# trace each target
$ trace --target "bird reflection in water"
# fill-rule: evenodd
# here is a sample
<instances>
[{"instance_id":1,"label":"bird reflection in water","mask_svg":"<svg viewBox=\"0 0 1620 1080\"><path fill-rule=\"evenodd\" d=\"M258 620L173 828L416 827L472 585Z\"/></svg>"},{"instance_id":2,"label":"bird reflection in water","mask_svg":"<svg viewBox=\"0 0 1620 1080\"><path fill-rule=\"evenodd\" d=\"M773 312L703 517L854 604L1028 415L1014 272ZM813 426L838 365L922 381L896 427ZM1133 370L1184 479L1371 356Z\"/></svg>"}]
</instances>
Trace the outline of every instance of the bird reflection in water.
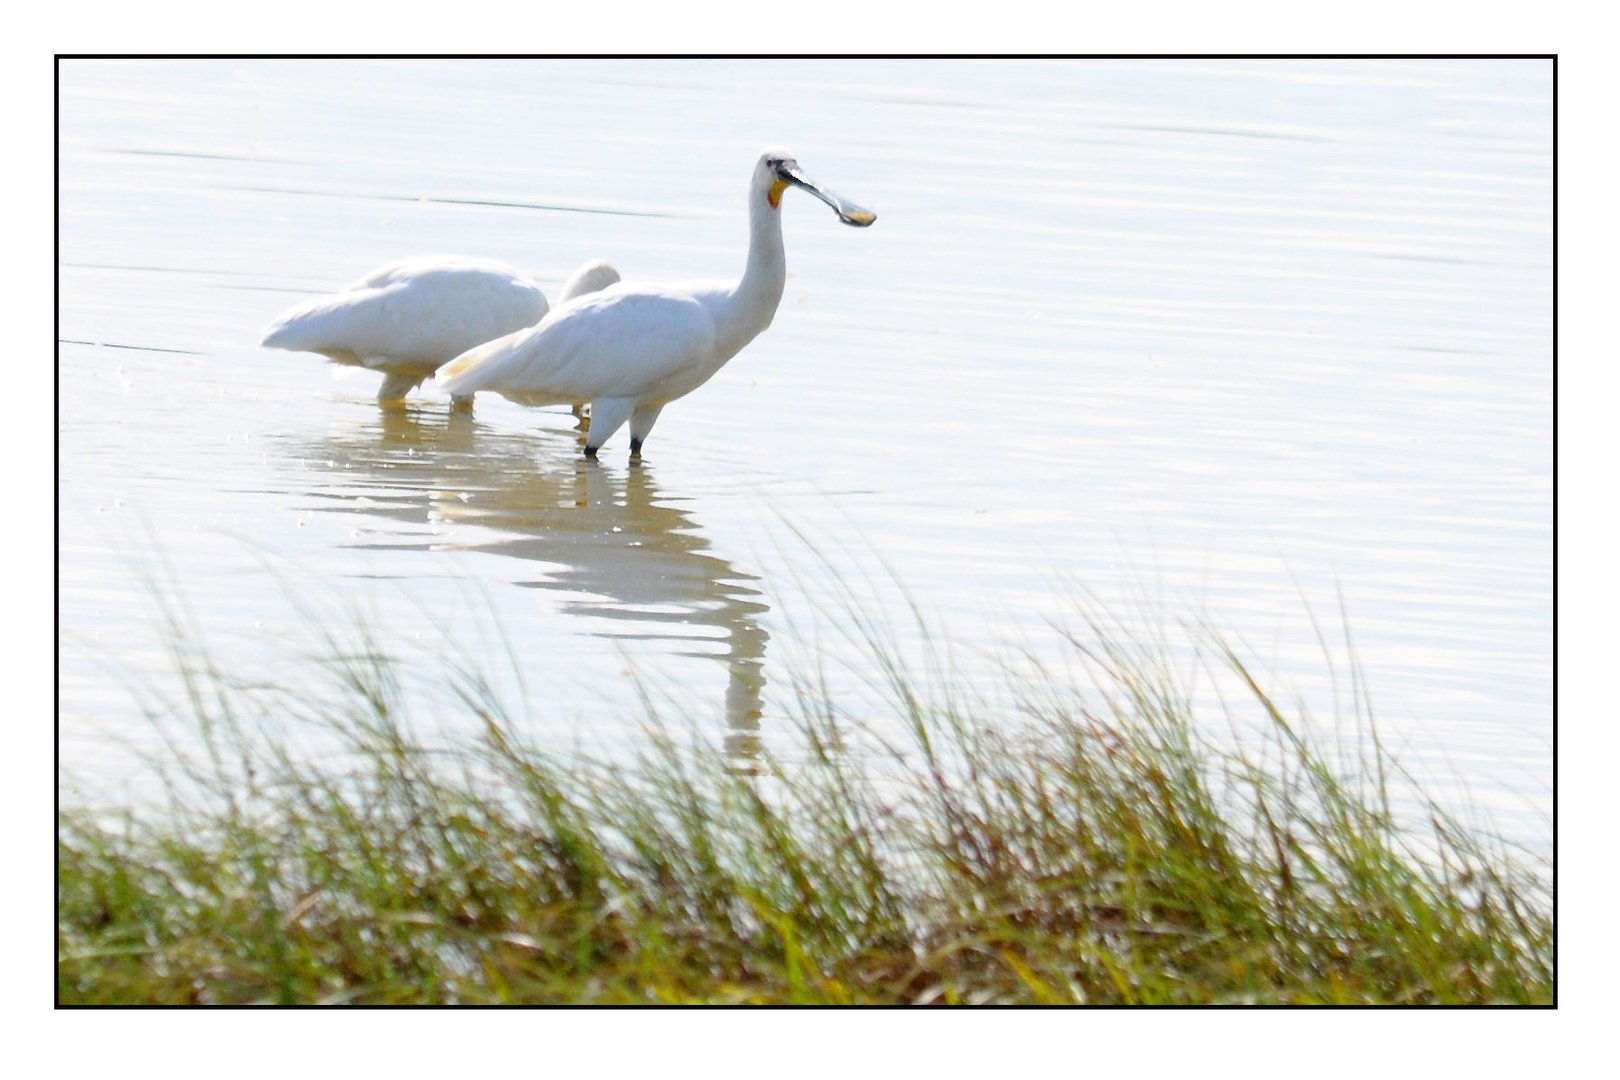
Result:
<instances>
[{"instance_id":1,"label":"bird reflection in water","mask_svg":"<svg viewBox=\"0 0 1620 1080\"><path fill-rule=\"evenodd\" d=\"M444 523L474 527L455 531L452 547L503 555L537 564L536 573L513 584L568 593L559 610L618 622L620 629L590 631L602 637L674 645L673 655L718 659L729 677L723 699L726 751L742 766L758 756L767 633L760 621L769 608L751 583L759 580L718 555L679 500L660 491L651 465L643 463L619 472L578 457L576 436L555 430L505 435L462 413L408 409L377 412L350 432L299 449L299 455L336 482L313 490L319 510L354 513L395 522L386 532L369 532L359 545L373 549L421 550L445 547Z\"/></svg>"}]
</instances>

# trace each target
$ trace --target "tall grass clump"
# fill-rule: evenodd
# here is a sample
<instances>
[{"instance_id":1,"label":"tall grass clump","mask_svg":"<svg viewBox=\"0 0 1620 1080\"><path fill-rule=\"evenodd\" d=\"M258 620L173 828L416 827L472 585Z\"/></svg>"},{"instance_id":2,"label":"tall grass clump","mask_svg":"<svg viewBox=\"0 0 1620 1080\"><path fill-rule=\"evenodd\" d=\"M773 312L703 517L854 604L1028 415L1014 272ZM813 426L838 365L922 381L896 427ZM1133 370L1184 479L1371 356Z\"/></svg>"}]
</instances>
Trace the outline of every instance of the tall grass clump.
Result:
<instances>
[{"instance_id":1,"label":"tall grass clump","mask_svg":"<svg viewBox=\"0 0 1620 1080\"><path fill-rule=\"evenodd\" d=\"M1258 737L1217 743L1202 728L1163 658L1099 624L1069 638L1086 683L1042 671L1013 678L1002 704L937 692L884 652L888 715L857 723L818 685L796 685L791 715L747 770L690 727L648 719L644 747L630 764L542 748L467 665L447 676L477 736L429 739L404 721L398 663L370 634L330 635L295 692L239 682L195 650L176 649L186 687L185 740L159 769L165 797L133 806L72 805L59 815L57 996L62 1004L211 1003L1551 1003L1553 934L1544 870L1429 803L1418 824L1393 810L1390 782L1400 769L1369 729L1350 753L1320 748L1301 717L1289 717L1233 648L1208 635L1205 655L1244 688L1244 700L1227 705Z\"/></svg>"}]
</instances>

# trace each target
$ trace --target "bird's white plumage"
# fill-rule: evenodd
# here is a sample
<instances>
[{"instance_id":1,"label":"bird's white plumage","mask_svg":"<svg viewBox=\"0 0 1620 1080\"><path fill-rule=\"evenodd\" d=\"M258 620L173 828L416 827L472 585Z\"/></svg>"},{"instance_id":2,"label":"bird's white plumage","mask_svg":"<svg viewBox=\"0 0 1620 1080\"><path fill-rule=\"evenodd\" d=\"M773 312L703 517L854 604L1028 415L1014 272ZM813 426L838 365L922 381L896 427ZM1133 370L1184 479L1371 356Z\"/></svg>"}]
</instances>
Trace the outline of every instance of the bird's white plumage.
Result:
<instances>
[{"instance_id":1,"label":"bird's white plumage","mask_svg":"<svg viewBox=\"0 0 1620 1080\"><path fill-rule=\"evenodd\" d=\"M580 296L600 291L619 282L621 277L617 270L609 263L603 260L595 260L582 265L565 283L559 297L559 304L564 304Z\"/></svg>"},{"instance_id":2,"label":"bird's white plumage","mask_svg":"<svg viewBox=\"0 0 1620 1080\"><path fill-rule=\"evenodd\" d=\"M655 287L620 284L565 303L538 324L476 346L440 368L435 381L455 396L487 389L527 405L590 402L591 416L586 452L592 455L626 420L630 420L632 453L638 451L663 406L699 387L770 324L782 295L786 276L779 207L781 194L790 183L804 187L833 206L847 224L868 225L874 216L848 204L804 178L789 154L768 150L756 164L749 191L750 246L744 274L737 284L693 283Z\"/></svg>"},{"instance_id":3,"label":"bird's white plumage","mask_svg":"<svg viewBox=\"0 0 1620 1080\"><path fill-rule=\"evenodd\" d=\"M522 404L543 405L617 397L673 399L697 387L718 365L707 371L703 361L714 353L715 319L697 294L678 288L618 287L572 301L540 324L474 348L440 370L438 380L445 389L458 394L490 389Z\"/></svg>"},{"instance_id":4,"label":"bird's white plumage","mask_svg":"<svg viewBox=\"0 0 1620 1080\"><path fill-rule=\"evenodd\" d=\"M397 399L432 374L441 364L474 346L539 322L550 309L541 288L515 269L500 262L450 256L412 258L376 269L341 292L312 299L287 310L267 330L261 343L266 347L319 353L336 362L380 371L387 375L379 400ZM593 262L577 271L564 293L575 295L618 281L618 274L607 263Z\"/></svg>"}]
</instances>

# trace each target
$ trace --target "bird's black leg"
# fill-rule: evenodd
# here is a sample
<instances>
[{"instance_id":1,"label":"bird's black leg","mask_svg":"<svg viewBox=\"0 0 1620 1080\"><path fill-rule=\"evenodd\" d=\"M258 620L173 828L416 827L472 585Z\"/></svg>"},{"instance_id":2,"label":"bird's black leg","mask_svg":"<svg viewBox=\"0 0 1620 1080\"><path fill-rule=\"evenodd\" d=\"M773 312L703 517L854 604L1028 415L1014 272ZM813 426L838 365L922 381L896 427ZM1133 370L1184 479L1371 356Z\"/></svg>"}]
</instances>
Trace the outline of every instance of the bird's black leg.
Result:
<instances>
[{"instance_id":1,"label":"bird's black leg","mask_svg":"<svg viewBox=\"0 0 1620 1080\"><path fill-rule=\"evenodd\" d=\"M643 443L641 439L632 438L630 444L630 451L632 456L639 457L641 452L641 448Z\"/></svg>"},{"instance_id":2,"label":"bird's black leg","mask_svg":"<svg viewBox=\"0 0 1620 1080\"><path fill-rule=\"evenodd\" d=\"M587 444L584 449L585 456L590 459L596 459L598 455L598 448Z\"/></svg>"}]
</instances>

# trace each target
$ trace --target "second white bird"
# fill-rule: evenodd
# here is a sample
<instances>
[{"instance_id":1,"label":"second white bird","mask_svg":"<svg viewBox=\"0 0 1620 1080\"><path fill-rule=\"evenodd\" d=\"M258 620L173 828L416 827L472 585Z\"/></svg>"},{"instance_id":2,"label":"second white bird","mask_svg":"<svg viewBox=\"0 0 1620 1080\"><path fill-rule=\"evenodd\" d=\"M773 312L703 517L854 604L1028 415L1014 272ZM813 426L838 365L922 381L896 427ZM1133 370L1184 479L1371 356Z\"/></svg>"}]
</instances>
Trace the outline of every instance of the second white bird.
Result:
<instances>
[{"instance_id":1,"label":"second white bird","mask_svg":"<svg viewBox=\"0 0 1620 1080\"><path fill-rule=\"evenodd\" d=\"M779 200L789 186L801 187L830 205L846 225L869 226L876 216L808 179L786 152L767 151L755 166L749 193L750 244L744 275L736 284L703 282L659 287L620 284L562 305L537 325L474 347L439 369L435 377L439 386L457 397L488 389L527 406L590 402L592 414L584 453L591 458L628 419L631 454L636 456L665 405L697 389L770 324L784 291L786 273Z\"/></svg>"}]
</instances>

